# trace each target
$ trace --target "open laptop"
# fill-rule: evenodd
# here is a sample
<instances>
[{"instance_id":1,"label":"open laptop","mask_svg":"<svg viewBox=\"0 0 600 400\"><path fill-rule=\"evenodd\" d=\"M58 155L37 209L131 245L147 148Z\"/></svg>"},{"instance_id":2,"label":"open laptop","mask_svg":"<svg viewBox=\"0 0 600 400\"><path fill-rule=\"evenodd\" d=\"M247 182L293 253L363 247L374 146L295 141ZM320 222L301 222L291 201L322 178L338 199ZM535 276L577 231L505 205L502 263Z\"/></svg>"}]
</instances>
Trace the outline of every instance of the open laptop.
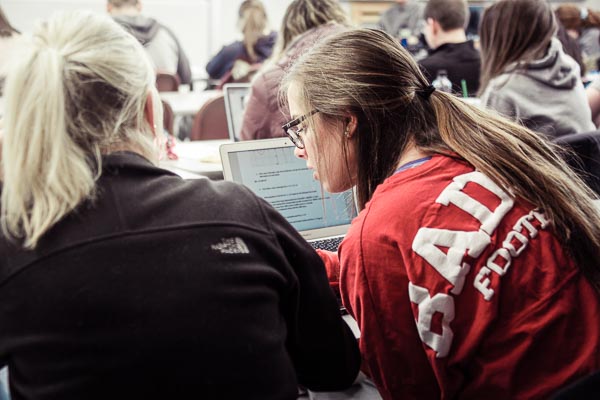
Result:
<instances>
[{"instance_id":1,"label":"open laptop","mask_svg":"<svg viewBox=\"0 0 600 400\"><path fill-rule=\"evenodd\" d=\"M294 156L294 144L287 138L246 141L224 144L220 148L224 179L244 184L256 194L266 200L285 217L288 221L313 247L335 251L349 227L351 221L357 214L354 195L352 190L337 194L331 194L322 190L320 183L313 178L313 172L307 168L305 161Z\"/></svg>"},{"instance_id":2,"label":"open laptop","mask_svg":"<svg viewBox=\"0 0 600 400\"><path fill-rule=\"evenodd\" d=\"M251 83L237 83L235 84L228 84L224 85L223 89L227 122L230 140L235 142L240 141L240 135L243 118L243 114L246 104L246 98L250 91Z\"/></svg>"}]
</instances>

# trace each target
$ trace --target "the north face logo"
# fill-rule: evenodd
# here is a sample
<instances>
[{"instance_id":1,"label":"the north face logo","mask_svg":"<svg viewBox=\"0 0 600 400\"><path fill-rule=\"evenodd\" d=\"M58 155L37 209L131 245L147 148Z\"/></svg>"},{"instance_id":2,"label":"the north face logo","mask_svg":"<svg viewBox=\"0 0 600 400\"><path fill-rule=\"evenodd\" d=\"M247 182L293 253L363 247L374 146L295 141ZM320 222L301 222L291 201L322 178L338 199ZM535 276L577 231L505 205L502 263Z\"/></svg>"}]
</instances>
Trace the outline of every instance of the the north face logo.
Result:
<instances>
[{"instance_id":1,"label":"the north face logo","mask_svg":"<svg viewBox=\"0 0 600 400\"><path fill-rule=\"evenodd\" d=\"M224 238L218 243L211 246L212 250L218 251L222 254L249 254L249 250L247 246L243 240L238 237L233 238Z\"/></svg>"}]
</instances>

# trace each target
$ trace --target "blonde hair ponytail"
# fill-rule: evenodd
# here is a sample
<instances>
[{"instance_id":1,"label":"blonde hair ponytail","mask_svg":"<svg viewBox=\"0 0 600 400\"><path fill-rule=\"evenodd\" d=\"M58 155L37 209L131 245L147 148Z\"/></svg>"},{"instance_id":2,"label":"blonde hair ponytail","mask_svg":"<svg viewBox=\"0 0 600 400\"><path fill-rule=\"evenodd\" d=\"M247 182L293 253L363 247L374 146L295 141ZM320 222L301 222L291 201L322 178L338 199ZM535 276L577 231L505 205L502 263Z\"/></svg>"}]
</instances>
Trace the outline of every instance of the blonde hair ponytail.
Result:
<instances>
[{"instance_id":1,"label":"blonde hair ponytail","mask_svg":"<svg viewBox=\"0 0 600 400\"><path fill-rule=\"evenodd\" d=\"M2 157L4 180L1 201L1 219L3 232L8 238L22 239L23 247L34 248L43 234L83 201L92 199L95 194L95 181L100 174L102 154L125 143L138 149L151 158L154 151L149 127L143 116L147 93L153 82L152 69L138 42L108 17L84 13L62 13L39 25L9 75L5 95L6 103Z\"/></svg>"},{"instance_id":2,"label":"blonde hair ponytail","mask_svg":"<svg viewBox=\"0 0 600 400\"><path fill-rule=\"evenodd\" d=\"M264 36L264 32L267 27L268 21L266 11L262 2L258 0L245 0L240 7L240 19L241 29L244 37L243 42L248 55L252 63L257 62L258 58L254 47L260 38Z\"/></svg>"}]
</instances>

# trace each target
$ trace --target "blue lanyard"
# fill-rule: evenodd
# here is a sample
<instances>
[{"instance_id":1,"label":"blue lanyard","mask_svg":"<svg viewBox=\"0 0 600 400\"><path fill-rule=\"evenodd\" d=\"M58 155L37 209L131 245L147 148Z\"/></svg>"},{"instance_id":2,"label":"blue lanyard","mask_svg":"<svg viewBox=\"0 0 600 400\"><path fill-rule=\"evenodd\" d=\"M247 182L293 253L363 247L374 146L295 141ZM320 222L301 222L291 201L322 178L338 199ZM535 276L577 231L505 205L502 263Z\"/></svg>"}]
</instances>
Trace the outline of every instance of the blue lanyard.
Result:
<instances>
[{"instance_id":1,"label":"blue lanyard","mask_svg":"<svg viewBox=\"0 0 600 400\"><path fill-rule=\"evenodd\" d=\"M432 156L427 156L429 157L426 157L411 161L402 165L397 169L395 170L394 174L398 173L405 170L416 167L430 160Z\"/></svg>"}]
</instances>

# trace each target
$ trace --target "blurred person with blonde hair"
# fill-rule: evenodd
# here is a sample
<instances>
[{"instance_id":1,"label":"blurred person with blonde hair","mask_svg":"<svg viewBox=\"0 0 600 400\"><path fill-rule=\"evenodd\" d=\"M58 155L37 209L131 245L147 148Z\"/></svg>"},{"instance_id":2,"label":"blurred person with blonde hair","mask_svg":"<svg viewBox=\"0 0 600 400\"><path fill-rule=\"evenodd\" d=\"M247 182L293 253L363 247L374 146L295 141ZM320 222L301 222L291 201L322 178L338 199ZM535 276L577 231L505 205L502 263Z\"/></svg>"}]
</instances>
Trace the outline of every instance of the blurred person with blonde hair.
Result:
<instances>
[{"instance_id":1,"label":"blurred person with blonde hair","mask_svg":"<svg viewBox=\"0 0 600 400\"><path fill-rule=\"evenodd\" d=\"M250 65L261 63L271 56L277 36L276 32L269 30L268 20L266 10L261 0L244 0L241 4L239 10L238 28L243 33L243 39L223 47L207 64L206 69L211 79L223 79L228 73L232 74L235 80L240 79L249 72Z\"/></svg>"},{"instance_id":2,"label":"blurred person with blonde hair","mask_svg":"<svg viewBox=\"0 0 600 400\"><path fill-rule=\"evenodd\" d=\"M341 31L349 25L349 20L338 0L294 0L288 5L282 21L273 55L252 82L251 92L248 98L244 114L240 137L244 140L262 139L282 136L281 126L289 117L287 110L281 110L278 103L277 95L280 82L284 74L296 60L318 42L330 35Z\"/></svg>"},{"instance_id":3,"label":"blurred person with blonde hair","mask_svg":"<svg viewBox=\"0 0 600 400\"><path fill-rule=\"evenodd\" d=\"M600 368L600 214L594 202L595 194L578 178L561 157L556 146L541 135L496 114L433 88L408 52L394 38L381 31L363 29L340 33L325 40L294 65L281 86L282 98L287 100L292 119L281 128L296 145L295 151L327 191L335 194L355 187L359 211L337 252L318 251L326 264L332 286L338 285L344 306L359 324L363 371L372 378L384 399L547 399L560 388Z\"/></svg>"},{"instance_id":4,"label":"blurred person with blonde hair","mask_svg":"<svg viewBox=\"0 0 600 400\"><path fill-rule=\"evenodd\" d=\"M338 390L351 385L361 362L354 336L340 316L338 303L329 287L322 262L308 243L269 205L239 185L205 179L187 181L156 166L164 145L160 101L154 83L156 75L139 42L106 15L80 13L59 13L37 26L30 40L23 42L23 55L10 71L5 93L6 105L0 164L3 170L0 209L0 367L8 366L12 399L182 399L193 398L296 399L298 383L315 390Z\"/></svg>"}]
</instances>

